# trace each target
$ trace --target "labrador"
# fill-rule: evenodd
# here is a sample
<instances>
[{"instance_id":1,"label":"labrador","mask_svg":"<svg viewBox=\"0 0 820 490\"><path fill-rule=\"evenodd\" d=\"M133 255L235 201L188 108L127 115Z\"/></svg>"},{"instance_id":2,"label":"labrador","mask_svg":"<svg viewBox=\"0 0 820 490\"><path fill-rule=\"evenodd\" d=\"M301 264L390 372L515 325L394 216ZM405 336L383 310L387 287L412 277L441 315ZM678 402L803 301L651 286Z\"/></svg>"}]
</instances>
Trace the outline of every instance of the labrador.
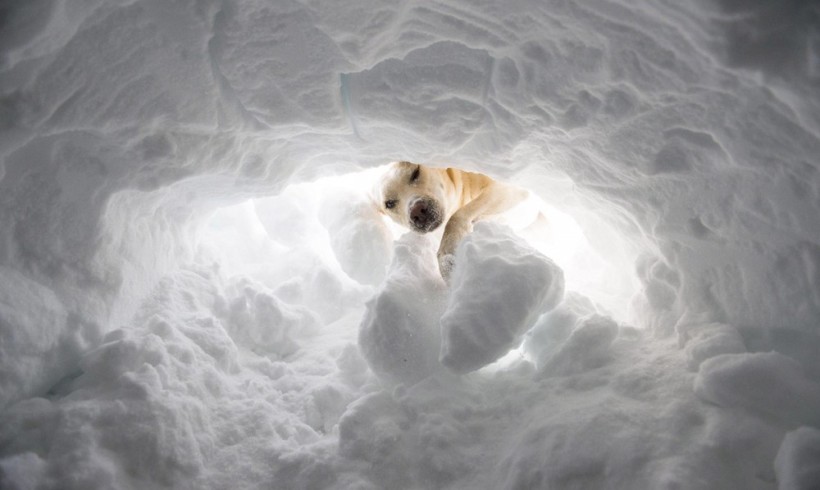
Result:
<instances>
[{"instance_id":1,"label":"labrador","mask_svg":"<svg viewBox=\"0 0 820 490\"><path fill-rule=\"evenodd\" d=\"M378 205L381 211L397 223L419 233L428 233L438 229L443 225L444 229L437 255L441 274L444 279L448 279L454 264L454 253L459 243L472 229L474 222L502 213L512 208L527 198L528 192L522 189L500 183L485 175L452 168L439 168L403 161L391 163L379 183L377 192L379 200Z\"/></svg>"}]
</instances>

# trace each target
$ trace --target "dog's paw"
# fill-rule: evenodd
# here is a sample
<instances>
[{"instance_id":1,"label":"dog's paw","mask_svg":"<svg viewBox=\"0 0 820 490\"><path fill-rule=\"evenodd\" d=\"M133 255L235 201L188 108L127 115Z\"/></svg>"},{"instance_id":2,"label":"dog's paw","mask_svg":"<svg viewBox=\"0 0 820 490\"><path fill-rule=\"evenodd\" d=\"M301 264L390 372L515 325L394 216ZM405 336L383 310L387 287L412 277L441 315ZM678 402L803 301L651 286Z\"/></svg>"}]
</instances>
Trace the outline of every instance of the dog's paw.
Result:
<instances>
[{"instance_id":1,"label":"dog's paw","mask_svg":"<svg viewBox=\"0 0 820 490\"><path fill-rule=\"evenodd\" d=\"M439 262L439 266L442 277L448 282L451 274L455 265L455 254L458 246L462 239L472 231L472 223L467 220L459 219L454 215L448 222L445 228L437 255Z\"/></svg>"},{"instance_id":2,"label":"dog's paw","mask_svg":"<svg viewBox=\"0 0 820 490\"><path fill-rule=\"evenodd\" d=\"M450 254L455 254L455 251L462 239L472 231L473 227L471 221L460 219L453 215L447 223L442 238L438 253L439 257Z\"/></svg>"},{"instance_id":3,"label":"dog's paw","mask_svg":"<svg viewBox=\"0 0 820 490\"><path fill-rule=\"evenodd\" d=\"M440 272L443 279L448 282L455 266L455 254L439 254L438 259Z\"/></svg>"}]
</instances>

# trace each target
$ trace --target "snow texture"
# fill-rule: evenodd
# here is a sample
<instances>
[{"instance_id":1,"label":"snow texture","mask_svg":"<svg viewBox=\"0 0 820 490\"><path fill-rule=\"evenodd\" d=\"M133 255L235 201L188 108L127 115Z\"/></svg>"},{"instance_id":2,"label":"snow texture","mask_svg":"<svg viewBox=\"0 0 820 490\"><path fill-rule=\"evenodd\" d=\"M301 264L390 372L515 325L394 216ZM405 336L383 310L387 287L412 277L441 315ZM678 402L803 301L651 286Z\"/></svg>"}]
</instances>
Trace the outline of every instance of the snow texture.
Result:
<instances>
[{"instance_id":1,"label":"snow texture","mask_svg":"<svg viewBox=\"0 0 820 490\"><path fill-rule=\"evenodd\" d=\"M36 0L4 2L0 10L0 489L359 489L811 489L816 488L820 397L820 15L816 2L706 0L431 2L248 0ZM537 220L512 234L480 223L456 256L451 287L436 274L436 236L398 236L368 199L380 166L397 158L476 171L527 189L541 201ZM565 293L558 303L561 270Z\"/></svg>"},{"instance_id":2,"label":"snow texture","mask_svg":"<svg viewBox=\"0 0 820 490\"><path fill-rule=\"evenodd\" d=\"M367 303L367 310L359 330L359 342L363 355L375 373L389 381L410 383L418 381L439 371L441 366L437 357L441 341L440 320L446 299L445 285L436 265L436 247L426 236L406 235L396 246L393 262L390 267L387 278L378 294Z\"/></svg>"},{"instance_id":3,"label":"snow texture","mask_svg":"<svg viewBox=\"0 0 820 490\"><path fill-rule=\"evenodd\" d=\"M747 352L745 343L740 333L731 326L718 323L710 324L695 324L679 325L677 329L679 345L684 348L684 352L690 369L696 371L704 361L722 354L737 354Z\"/></svg>"},{"instance_id":4,"label":"snow texture","mask_svg":"<svg viewBox=\"0 0 820 490\"><path fill-rule=\"evenodd\" d=\"M775 461L775 469L777 473L780 489L806 490L816 488L820 479L820 430L809 427L802 427L786 434Z\"/></svg>"},{"instance_id":5,"label":"snow texture","mask_svg":"<svg viewBox=\"0 0 820 490\"><path fill-rule=\"evenodd\" d=\"M706 400L722 406L747 409L779 420L785 424L791 425L820 424L820 384L807 377L801 365L791 358L775 352L764 353L726 354L715 357L703 363L695 383L695 390L698 395Z\"/></svg>"},{"instance_id":6,"label":"snow texture","mask_svg":"<svg viewBox=\"0 0 820 490\"><path fill-rule=\"evenodd\" d=\"M456 266L451 281L451 293L447 307L441 318L441 363L456 373L470 372L492 363L520 344L524 334L530 329L539 315L552 309L561 301L564 291L563 272L550 260L515 237L511 230L485 222L476 224L474 231L460 245L455 256Z\"/></svg>"},{"instance_id":7,"label":"snow texture","mask_svg":"<svg viewBox=\"0 0 820 490\"><path fill-rule=\"evenodd\" d=\"M612 319L598 315L592 315L582 319L557 352L544 363L541 369L543 373L551 375L567 375L579 373L605 364L608 359L609 349L618 332L618 326Z\"/></svg>"}]
</instances>

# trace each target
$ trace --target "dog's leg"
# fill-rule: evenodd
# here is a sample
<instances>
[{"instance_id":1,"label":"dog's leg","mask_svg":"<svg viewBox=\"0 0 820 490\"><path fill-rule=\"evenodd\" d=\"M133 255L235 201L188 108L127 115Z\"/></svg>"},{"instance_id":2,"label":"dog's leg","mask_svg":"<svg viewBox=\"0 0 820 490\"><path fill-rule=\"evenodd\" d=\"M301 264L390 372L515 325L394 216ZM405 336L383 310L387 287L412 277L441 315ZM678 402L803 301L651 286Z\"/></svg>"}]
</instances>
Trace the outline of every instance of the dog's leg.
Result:
<instances>
[{"instance_id":1,"label":"dog's leg","mask_svg":"<svg viewBox=\"0 0 820 490\"><path fill-rule=\"evenodd\" d=\"M528 192L515 187L493 182L482 190L480 194L453 214L446 224L438 252L439 267L443 278L448 279L454 265L454 260L453 256L458 245L465 236L471 232L475 221L507 211L527 198Z\"/></svg>"}]
</instances>

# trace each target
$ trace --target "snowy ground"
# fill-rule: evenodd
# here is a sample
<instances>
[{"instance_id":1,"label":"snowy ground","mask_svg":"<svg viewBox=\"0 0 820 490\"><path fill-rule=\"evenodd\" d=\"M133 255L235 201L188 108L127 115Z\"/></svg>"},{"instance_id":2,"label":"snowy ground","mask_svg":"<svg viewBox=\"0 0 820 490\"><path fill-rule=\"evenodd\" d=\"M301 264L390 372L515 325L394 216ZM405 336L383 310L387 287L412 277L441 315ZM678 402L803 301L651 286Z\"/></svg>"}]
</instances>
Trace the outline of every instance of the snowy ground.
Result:
<instances>
[{"instance_id":1,"label":"snowy ground","mask_svg":"<svg viewBox=\"0 0 820 490\"><path fill-rule=\"evenodd\" d=\"M820 482L820 9L816 2L650 1L354 2L231 0L32 0L0 6L0 446L0 489L326 489L725 489L817 489ZM400 234L381 218L366 197L380 166L396 158L480 171L531 190L534 199L500 223L481 223L460 247L449 285L437 273L435 238ZM534 205L550 219L541 229L526 226Z\"/></svg>"}]
</instances>

